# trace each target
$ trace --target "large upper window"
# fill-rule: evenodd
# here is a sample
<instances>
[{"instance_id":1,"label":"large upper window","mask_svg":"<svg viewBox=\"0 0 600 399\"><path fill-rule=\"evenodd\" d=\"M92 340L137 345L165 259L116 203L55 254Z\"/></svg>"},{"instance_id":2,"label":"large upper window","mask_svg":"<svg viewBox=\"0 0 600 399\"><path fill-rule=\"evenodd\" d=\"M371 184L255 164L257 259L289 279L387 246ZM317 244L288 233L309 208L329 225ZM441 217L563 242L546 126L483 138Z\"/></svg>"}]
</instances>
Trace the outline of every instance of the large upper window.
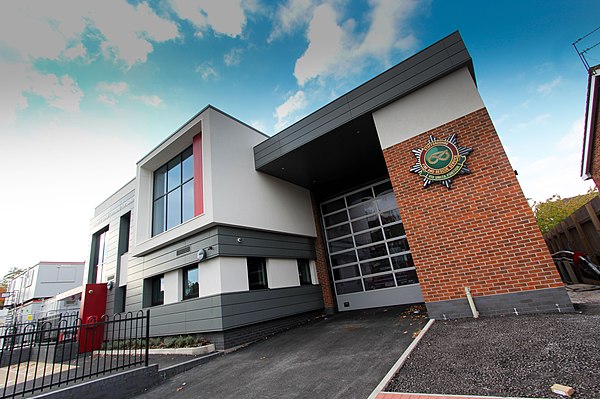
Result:
<instances>
[{"instance_id":1,"label":"large upper window","mask_svg":"<svg viewBox=\"0 0 600 399\"><path fill-rule=\"evenodd\" d=\"M153 199L153 223L152 236L156 235L180 224L194 217L194 173L192 148L191 146L154 172Z\"/></svg>"}]
</instances>

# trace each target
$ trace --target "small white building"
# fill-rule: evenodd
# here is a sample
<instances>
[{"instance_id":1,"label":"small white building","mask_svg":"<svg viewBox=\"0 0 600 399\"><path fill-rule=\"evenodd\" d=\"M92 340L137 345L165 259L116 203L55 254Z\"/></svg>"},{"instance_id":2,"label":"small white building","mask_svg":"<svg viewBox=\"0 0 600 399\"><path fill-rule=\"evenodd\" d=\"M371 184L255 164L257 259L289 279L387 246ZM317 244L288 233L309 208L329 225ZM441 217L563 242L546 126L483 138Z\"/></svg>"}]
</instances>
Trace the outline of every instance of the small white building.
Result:
<instances>
[{"instance_id":1,"label":"small white building","mask_svg":"<svg viewBox=\"0 0 600 399\"><path fill-rule=\"evenodd\" d=\"M20 274L9 283L8 291L11 295L5 300L5 307L10 309L9 319L13 322L26 322L36 320L46 312L44 304L45 300L74 289L80 288L83 282L85 262L52 262L42 261ZM74 308L69 311L77 310Z\"/></svg>"}]
</instances>

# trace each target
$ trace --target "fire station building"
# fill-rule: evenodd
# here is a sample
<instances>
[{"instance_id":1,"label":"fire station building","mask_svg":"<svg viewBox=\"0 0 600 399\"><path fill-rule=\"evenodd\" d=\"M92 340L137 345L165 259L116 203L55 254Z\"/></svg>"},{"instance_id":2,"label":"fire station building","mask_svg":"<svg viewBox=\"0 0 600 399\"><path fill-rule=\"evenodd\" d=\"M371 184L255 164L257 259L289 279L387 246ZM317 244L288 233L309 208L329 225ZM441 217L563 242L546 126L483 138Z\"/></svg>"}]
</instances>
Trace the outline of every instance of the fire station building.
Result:
<instances>
[{"instance_id":1,"label":"fire station building","mask_svg":"<svg viewBox=\"0 0 600 399\"><path fill-rule=\"evenodd\" d=\"M465 289L469 289L478 312L483 315L574 310L478 91L473 62L457 31L337 99L271 137L211 106L207 106L138 162L136 177L96 208L92 224L91 250L86 283L109 282L107 313L151 308L151 336L203 333L221 348L234 346L307 319L315 312L334 312L424 302L431 318L458 318L472 315Z\"/></svg>"}]
</instances>

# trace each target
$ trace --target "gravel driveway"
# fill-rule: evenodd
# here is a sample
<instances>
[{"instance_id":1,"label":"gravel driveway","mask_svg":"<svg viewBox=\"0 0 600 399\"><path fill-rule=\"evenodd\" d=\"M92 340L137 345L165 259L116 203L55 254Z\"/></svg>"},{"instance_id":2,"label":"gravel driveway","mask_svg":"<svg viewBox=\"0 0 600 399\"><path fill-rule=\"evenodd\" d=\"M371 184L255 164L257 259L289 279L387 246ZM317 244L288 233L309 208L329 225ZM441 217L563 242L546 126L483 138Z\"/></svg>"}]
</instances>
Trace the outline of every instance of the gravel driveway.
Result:
<instances>
[{"instance_id":1,"label":"gravel driveway","mask_svg":"<svg viewBox=\"0 0 600 399\"><path fill-rule=\"evenodd\" d=\"M600 399L600 314L552 314L513 316L445 321L436 321L404 366L384 390L392 392L403 392L472 395L505 396L535 398L557 398L561 396L552 393L549 387L556 383L575 387L574 399Z\"/></svg>"}]
</instances>

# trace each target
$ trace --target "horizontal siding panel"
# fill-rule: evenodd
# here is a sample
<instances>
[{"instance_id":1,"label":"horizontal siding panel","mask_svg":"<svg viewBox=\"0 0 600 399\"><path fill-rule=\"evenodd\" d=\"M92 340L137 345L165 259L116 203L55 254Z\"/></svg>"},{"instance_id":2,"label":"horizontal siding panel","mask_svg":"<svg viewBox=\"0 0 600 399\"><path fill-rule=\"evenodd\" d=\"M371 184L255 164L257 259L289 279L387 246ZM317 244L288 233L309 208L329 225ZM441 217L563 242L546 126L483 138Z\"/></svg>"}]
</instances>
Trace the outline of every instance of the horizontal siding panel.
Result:
<instances>
[{"instance_id":1,"label":"horizontal siding panel","mask_svg":"<svg viewBox=\"0 0 600 399\"><path fill-rule=\"evenodd\" d=\"M323 302L315 300L315 301L274 308L267 309L223 318L223 329L229 329L257 323L271 320L279 318L321 309L323 308Z\"/></svg>"}]
</instances>

